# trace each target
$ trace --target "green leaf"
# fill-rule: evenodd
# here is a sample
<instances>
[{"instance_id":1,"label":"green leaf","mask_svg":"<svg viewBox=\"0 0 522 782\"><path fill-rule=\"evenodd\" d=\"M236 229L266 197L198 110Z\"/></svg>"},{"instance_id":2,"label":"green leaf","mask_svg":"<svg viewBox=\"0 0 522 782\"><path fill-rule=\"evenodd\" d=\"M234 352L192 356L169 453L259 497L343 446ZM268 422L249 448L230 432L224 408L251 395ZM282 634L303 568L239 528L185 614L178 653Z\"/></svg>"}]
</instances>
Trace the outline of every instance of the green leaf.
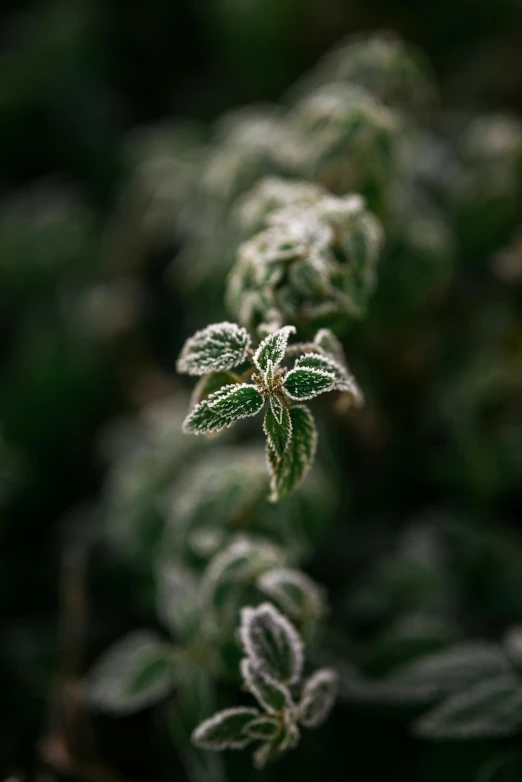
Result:
<instances>
[{"instance_id":1,"label":"green leaf","mask_svg":"<svg viewBox=\"0 0 522 782\"><path fill-rule=\"evenodd\" d=\"M245 728L245 732L253 739L269 740L275 738L278 734L280 730L280 726L277 720L267 716L263 716L251 721Z\"/></svg>"},{"instance_id":2,"label":"green leaf","mask_svg":"<svg viewBox=\"0 0 522 782\"><path fill-rule=\"evenodd\" d=\"M335 702L338 688L338 677L334 670L328 669L320 669L313 674L305 683L299 707L299 720L306 727L317 727L323 723L327 718Z\"/></svg>"},{"instance_id":3,"label":"green leaf","mask_svg":"<svg viewBox=\"0 0 522 782\"><path fill-rule=\"evenodd\" d=\"M172 647L153 634L147 631L137 631L113 646L103 655L88 676L86 684L87 695L90 702L100 709L110 712L128 714L144 708L160 700L167 695L173 685L174 675L172 656Z\"/></svg>"},{"instance_id":4,"label":"green leaf","mask_svg":"<svg viewBox=\"0 0 522 782\"><path fill-rule=\"evenodd\" d=\"M417 735L430 738L481 738L511 735L515 733L522 721L522 689L518 680L511 674L483 681L453 695L423 717L414 726L414 730Z\"/></svg>"},{"instance_id":5,"label":"green leaf","mask_svg":"<svg viewBox=\"0 0 522 782\"><path fill-rule=\"evenodd\" d=\"M254 386L250 384L229 384L210 395L206 400L198 404L189 414L183 424L183 429L186 433L203 434L213 432L219 432L241 418L254 415L263 407L264 399Z\"/></svg>"},{"instance_id":6,"label":"green leaf","mask_svg":"<svg viewBox=\"0 0 522 782\"><path fill-rule=\"evenodd\" d=\"M228 370L239 365L245 361L247 357L246 352L250 344L250 337L247 330L233 323L226 322L211 325L199 331L186 341L177 363L177 372L192 375L201 375L211 372Z\"/></svg>"},{"instance_id":7,"label":"green leaf","mask_svg":"<svg viewBox=\"0 0 522 782\"><path fill-rule=\"evenodd\" d=\"M268 443L279 459L283 455L290 441L292 432L292 426L290 414L287 409L283 409L280 423L276 418L271 407L268 407L265 414L263 429L267 437Z\"/></svg>"},{"instance_id":8,"label":"green leaf","mask_svg":"<svg viewBox=\"0 0 522 782\"><path fill-rule=\"evenodd\" d=\"M294 326L286 326L271 334L263 340L255 352L253 360L256 365L261 371L266 372L268 368L268 360L272 361L275 368L284 358L290 334L295 334L296 330Z\"/></svg>"},{"instance_id":9,"label":"green leaf","mask_svg":"<svg viewBox=\"0 0 522 782\"><path fill-rule=\"evenodd\" d=\"M268 443L267 448L268 463L271 474L271 501L276 502L286 497L296 489L308 471L314 459L317 442L317 434L313 418L309 410L305 405L291 407L290 412L292 427L292 434L290 442L281 458L278 458L276 453Z\"/></svg>"},{"instance_id":10,"label":"green leaf","mask_svg":"<svg viewBox=\"0 0 522 782\"><path fill-rule=\"evenodd\" d=\"M275 418L278 424L282 424L283 414L286 408L284 403L280 396L276 395L272 395L270 398L270 407Z\"/></svg>"},{"instance_id":11,"label":"green leaf","mask_svg":"<svg viewBox=\"0 0 522 782\"><path fill-rule=\"evenodd\" d=\"M232 384L224 387L210 396L206 401L209 408L217 415L234 421L244 417L252 416L259 412L263 406L265 400L253 384L243 384Z\"/></svg>"},{"instance_id":12,"label":"green leaf","mask_svg":"<svg viewBox=\"0 0 522 782\"><path fill-rule=\"evenodd\" d=\"M293 400L301 401L310 399L326 391L330 390L334 387L335 377L332 373L321 369L316 369L304 367L291 370L286 376L283 383L283 387L288 396Z\"/></svg>"},{"instance_id":13,"label":"green leaf","mask_svg":"<svg viewBox=\"0 0 522 782\"><path fill-rule=\"evenodd\" d=\"M285 684L290 684L299 680L302 671L303 661L303 643L298 633L292 624L272 604L264 603L255 608L247 607L242 609L241 616L240 637L246 653L255 668L270 678Z\"/></svg>"},{"instance_id":14,"label":"green leaf","mask_svg":"<svg viewBox=\"0 0 522 782\"><path fill-rule=\"evenodd\" d=\"M243 749L253 739L244 731L247 725L259 716L259 711L254 708L237 707L224 710L201 723L192 734L192 740L194 744L202 749L218 751L226 749Z\"/></svg>"},{"instance_id":15,"label":"green leaf","mask_svg":"<svg viewBox=\"0 0 522 782\"><path fill-rule=\"evenodd\" d=\"M300 571L288 568L269 569L259 577L257 583L259 589L266 593L269 597L277 602L287 615L295 619L316 618L324 613L325 609L323 592L312 579Z\"/></svg>"},{"instance_id":16,"label":"green leaf","mask_svg":"<svg viewBox=\"0 0 522 782\"><path fill-rule=\"evenodd\" d=\"M307 353L297 359L295 365L295 369L304 367L322 370L334 376L334 389L350 393L359 406L362 402L363 398L360 390L352 375L350 374L345 365L339 363L333 357L318 353Z\"/></svg>"},{"instance_id":17,"label":"green leaf","mask_svg":"<svg viewBox=\"0 0 522 782\"><path fill-rule=\"evenodd\" d=\"M261 706L268 712L276 714L291 706L292 702L290 693L286 686L272 678L254 664L253 660L247 657L241 661L241 672L243 680L245 686L256 699Z\"/></svg>"}]
</instances>

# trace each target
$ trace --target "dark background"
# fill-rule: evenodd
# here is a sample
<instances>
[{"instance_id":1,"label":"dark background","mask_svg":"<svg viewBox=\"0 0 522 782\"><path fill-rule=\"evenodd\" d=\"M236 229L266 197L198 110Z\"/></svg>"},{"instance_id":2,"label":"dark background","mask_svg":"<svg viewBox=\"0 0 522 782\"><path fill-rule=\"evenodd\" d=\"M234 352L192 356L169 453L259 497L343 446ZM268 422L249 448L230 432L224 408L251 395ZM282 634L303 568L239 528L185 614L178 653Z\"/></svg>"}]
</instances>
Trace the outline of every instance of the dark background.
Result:
<instances>
[{"instance_id":1,"label":"dark background","mask_svg":"<svg viewBox=\"0 0 522 782\"><path fill-rule=\"evenodd\" d=\"M91 522L81 512L96 496L105 474L99 451L99 435L108 421L162 395L174 378L174 358L184 337L179 328L187 305L162 279L170 254L149 253L131 270L141 285L132 326L123 336L96 345L86 344L71 330L64 286L58 291L53 274L31 277L32 258L45 254L46 234L10 239L4 225L13 225L11 209L21 194L66 188L69 209L78 198L87 225L80 241L71 240L72 251L64 250L65 265L74 251L82 256L81 272L66 271L71 286L119 272L107 271L109 251L100 239L129 180L124 149L128 132L139 125L184 116L210 122L228 108L258 100L275 100L329 47L348 32L388 27L422 48L431 60L445 108L522 111L522 5L516 0L442 0L438 2L310 0L140 0L31 3L3 2L0 14L0 195L2 199L2 254L9 254L12 242L28 264L14 282L0 286L0 433L4 439L0 481L0 689L1 695L0 774L43 775L39 746L56 716L49 707L49 696L60 656L60 583L65 551L74 550L75 536ZM388 722L355 720L341 710L326 733L310 741L301 758L302 768L315 763L312 779L461 779L488 754L488 746L424 746L421 750ZM122 736L113 725L101 741L129 779L177 779L176 763L146 718L129 721ZM125 578L111 572L111 594L104 593L103 563L92 587L107 610L100 622L112 623L111 636L141 618L124 602ZM421 506L431 500L422 481L407 499L397 498L396 517L409 505ZM329 744L352 745L345 767L327 769ZM520 496L513 492L500 498L514 521ZM126 763L124 749L130 738L142 744ZM273 778L289 778L286 760Z\"/></svg>"}]
</instances>

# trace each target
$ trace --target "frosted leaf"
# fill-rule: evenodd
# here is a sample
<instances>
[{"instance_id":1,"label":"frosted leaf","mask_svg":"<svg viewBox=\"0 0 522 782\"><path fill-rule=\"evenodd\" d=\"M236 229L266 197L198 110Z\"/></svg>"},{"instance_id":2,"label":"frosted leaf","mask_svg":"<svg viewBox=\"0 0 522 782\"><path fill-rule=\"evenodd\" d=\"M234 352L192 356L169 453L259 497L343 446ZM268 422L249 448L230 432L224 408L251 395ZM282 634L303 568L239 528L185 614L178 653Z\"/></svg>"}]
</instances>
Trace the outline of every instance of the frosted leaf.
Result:
<instances>
[{"instance_id":1,"label":"frosted leaf","mask_svg":"<svg viewBox=\"0 0 522 782\"><path fill-rule=\"evenodd\" d=\"M246 657L241 662L241 672L243 680L245 686L263 708L267 711L275 714L280 712L285 708L291 707L292 703L290 693L285 685L271 677L254 664L252 658Z\"/></svg>"},{"instance_id":2,"label":"frosted leaf","mask_svg":"<svg viewBox=\"0 0 522 782\"><path fill-rule=\"evenodd\" d=\"M227 370L237 366L246 360L246 351L250 344L250 337L247 330L229 321L211 325L197 332L186 341L177 363L177 372L192 375L202 375L210 372Z\"/></svg>"},{"instance_id":3,"label":"frosted leaf","mask_svg":"<svg viewBox=\"0 0 522 782\"><path fill-rule=\"evenodd\" d=\"M283 455L291 439L292 431L292 427L290 414L288 410L284 408L281 411L281 421L279 422L275 417L271 407L268 407L265 414L263 429L266 435L270 447L279 459Z\"/></svg>"},{"instance_id":4,"label":"frosted leaf","mask_svg":"<svg viewBox=\"0 0 522 782\"><path fill-rule=\"evenodd\" d=\"M302 724L307 727L317 727L323 723L327 718L335 702L338 688L338 677L334 670L328 669L321 669L316 672L305 682L301 699L299 706L299 719Z\"/></svg>"},{"instance_id":5,"label":"frosted leaf","mask_svg":"<svg viewBox=\"0 0 522 782\"><path fill-rule=\"evenodd\" d=\"M256 388L256 387L250 384L245 383L241 384L231 384L210 395L206 401L210 409L218 415L227 418L234 420L254 415L261 409L264 403L264 399Z\"/></svg>"},{"instance_id":6,"label":"frosted leaf","mask_svg":"<svg viewBox=\"0 0 522 782\"><path fill-rule=\"evenodd\" d=\"M313 462L317 445L317 433L312 415L306 406L300 405L290 408L290 414L292 425L292 437L282 457L278 458L274 450L267 443L267 458L271 479L271 491L270 500L274 502L285 498L297 488L305 476Z\"/></svg>"},{"instance_id":7,"label":"frosted leaf","mask_svg":"<svg viewBox=\"0 0 522 782\"><path fill-rule=\"evenodd\" d=\"M268 570L260 576L257 582L258 588L279 604L286 614L296 619L320 616L325 610L323 590L311 579L305 574L300 571L288 568L281 568Z\"/></svg>"},{"instance_id":8,"label":"frosted leaf","mask_svg":"<svg viewBox=\"0 0 522 782\"><path fill-rule=\"evenodd\" d=\"M129 714L147 707L160 700L167 695L173 685L174 679L173 662L171 658L171 647L154 634L147 631L136 631L110 648L97 663L87 677L86 688L88 700L95 706L105 711L122 714Z\"/></svg>"},{"instance_id":9,"label":"frosted leaf","mask_svg":"<svg viewBox=\"0 0 522 782\"><path fill-rule=\"evenodd\" d=\"M241 615L240 637L246 653L256 668L278 681L290 684L298 681L301 675L303 664L303 643L298 633L292 624L272 604L264 603L255 608L242 608Z\"/></svg>"},{"instance_id":10,"label":"frosted leaf","mask_svg":"<svg viewBox=\"0 0 522 782\"><path fill-rule=\"evenodd\" d=\"M239 384L235 383L223 386L194 408L183 423L183 430L187 433L202 434L212 432L218 432L229 426L235 421L245 417L257 414L263 406L264 399L257 389L251 384Z\"/></svg>"},{"instance_id":11,"label":"frosted leaf","mask_svg":"<svg viewBox=\"0 0 522 782\"><path fill-rule=\"evenodd\" d=\"M269 740L274 738L280 732L280 726L277 720L267 716L263 716L251 721L245 728L245 732L253 739Z\"/></svg>"},{"instance_id":12,"label":"frosted leaf","mask_svg":"<svg viewBox=\"0 0 522 782\"><path fill-rule=\"evenodd\" d=\"M267 363L266 369L264 373L264 381L266 386L270 386L273 384L274 376L274 362L269 358L266 363Z\"/></svg>"},{"instance_id":13,"label":"frosted leaf","mask_svg":"<svg viewBox=\"0 0 522 782\"><path fill-rule=\"evenodd\" d=\"M332 357L318 353L308 353L296 359L295 368L304 367L319 369L334 375L335 380L333 388L336 390L343 391L351 394L355 403L359 406L363 401L363 396L355 380L344 365L338 362Z\"/></svg>"},{"instance_id":14,"label":"frosted leaf","mask_svg":"<svg viewBox=\"0 0 522 782\"><path fill-rule=\"evenodd\" d=\"M270 397L270 407L274 417L278 424L282 423L283 414L286 408L281 398L275 394Z\"/></svg>"},{"instance_id":15,"label":"frosted leaf","mask_svg":"<svg viewBox=\"0 0 522 782\"><path fill-rule=\"evenodd\" d=\"M449 697L417 722L414 726L415 733L426 738L471 738L505 736L514 734L522 721L522 689L518 680L511 674L497 677L480 682Z\"/></svg>"},{"instance_id":16,"label":"frosted leaf","mask_svg":"<svg viewBox=\"0 0 522 782\"><path fill-rule=\"evenodd\" d=\"M229 749L242 749L248 745L252 739L245 731L247 725L259 716L259 711L254 708L237 707L227 709L217 713L212 717L200 724L192 734L192 740L195 745L202 749L218 751Z\"/></svg>"},{"instance_id":17,"label":"frosted leaf","mask_svg":"<svg viewBox=\"0 0 522 782\"><path fill-rule=\"evenodd\" d=\"M256 351L253 358L255 364L261 371L265 372L268 365L267 363L270 359L276 367L284 357L289 338L291 334L295 334L296 330L294 326L286 326L271 334L262 341Z\"/></svg>"},{"instance_id":18,"label":"frosted leaf","mask_svg":"<svg viewBox=\"0 0 522 782\"><path fill-rule=\"evenodd\" d=\"M283 383L283 387L286 393L292 400L301 401L308 400L326 391L332 390L335 384L335 376L329 371L323 369L309 368L305 366L292 369L286 376Z\"/></svg>"}]
</instances>

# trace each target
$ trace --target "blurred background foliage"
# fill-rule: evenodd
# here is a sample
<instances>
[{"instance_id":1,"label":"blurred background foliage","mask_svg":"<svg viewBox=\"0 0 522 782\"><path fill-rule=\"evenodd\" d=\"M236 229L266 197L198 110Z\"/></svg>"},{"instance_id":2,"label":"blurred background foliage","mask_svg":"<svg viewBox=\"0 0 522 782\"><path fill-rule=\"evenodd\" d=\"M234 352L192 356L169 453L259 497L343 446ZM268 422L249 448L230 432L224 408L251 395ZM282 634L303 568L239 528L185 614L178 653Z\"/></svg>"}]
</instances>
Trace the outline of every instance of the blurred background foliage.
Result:
<instances>
[{"instance_id":1,"label":"blurred background foliage","mask_svg":"<svg viewBox=\"0 0 522 782\"><path fill-rule=\"evenodd\" d=\"M413 5L403 0L161 0L22 2L2 4L0 86L0 537L1 697L0 771L43 780L184 780L187 763L168 735L170 703L121 720L86 712L78 682L102 650L137 626L156 627L152 575L154 556L166 547L164 527L191 532L175 543L199 572L232 534L252 530L287 548L292 566L302 564L328 590L330 609L326 633L331 656L346 663L345 697L326 726L263 776L269 778L403 780L522 780L522 758L516 739L431 743L410 737L404 711L359 694L350 667L376 677L417 656L477 637L499 642L511 626L522 623L522 544L519 517L522 504L522 216L522 7L517 0L455 0ZM223 223L232 203L263 175L288 173L267 167L264 144L242 150L233 115L221 116L248 103L293 102L331 76L327 59L309 82L303 74L346 34L388 27L422 50L428 77L410 106L397 93L389 103L422 130L414 144L414 189L388 201L365 169L359 180L392 239L366 319L352 326L344 339L349 362L368 399L365 409L348 419L342 410L321 422L320 464L300 494L280 507L265 503L264 455L244 435L206 446L179 433L189 391L175 376L174 365L181 344L193 330L223 316L224 279L242 232ZM227 767L231 780L254 778L243 759L231 758ZM296 121L315 140L306 105ZM363 62L364 88L377 90ZM226 477L215 481L216 466L225 461ZM234 173L224 184L223 160ZM322 182L319 160L310 175Z\"/></svg>"}]
</instances>

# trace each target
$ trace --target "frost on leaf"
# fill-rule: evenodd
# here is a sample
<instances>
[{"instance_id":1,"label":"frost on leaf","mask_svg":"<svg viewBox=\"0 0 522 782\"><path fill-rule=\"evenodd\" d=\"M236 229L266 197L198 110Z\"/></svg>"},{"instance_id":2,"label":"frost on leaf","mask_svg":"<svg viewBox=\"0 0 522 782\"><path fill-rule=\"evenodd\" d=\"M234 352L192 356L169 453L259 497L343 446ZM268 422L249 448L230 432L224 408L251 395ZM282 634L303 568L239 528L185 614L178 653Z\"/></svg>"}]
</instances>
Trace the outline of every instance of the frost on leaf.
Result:
<instances>
[{"instance_id":1,"label":"frost on leaf","mask_svg":"<svg viewBox=\"0 0 522 782\"><path fill-rule=\"evenodd\" d=\"M254 386L250 384L230 384L224 386L212 394L205 400L197 405L189 414L183 423L183 430L187 433L201 434L220 431L229 426L235 421L245 417L254 415L260 411L264 403L264 399Z\"/></svg>"},{"instance_id":2,"label":"frost on leaf","mask_svg":"<svg viewBox=\"0 0 522 782\"><path fill-rule=\"evenodd\" d=\"M295 364L295 369L304 367L322 370L334 376L334 382L333 389L350 393L356 404L360 405L363 401L362 394L352 375L350 374L345 365L340 363L330 356L319 353L308 353L298 358Z\"/></svg>"},{"instance_id":3,"label":"frost on leaf","mask_svg":"<svg viewBox=\"0 0 522 782\"><path fill-rule=\"evenodd\" d=\"M338 686L338 676L332 669L320 669L307 680L304 685L301 701L299 705L299 721L306 727L317 727L325 721L329 714L334 704L336 698Z\"/></svg>"},{"instance_id":4,"label":"frost on leaf","mask_svg":"<svg viewBox=\"0 0 522 782\"><path fill-rule=\"evenodd\" d=\"M218 751L226 749L244 749L252 739L245 730L246 726L259 716L259 711L254 708L237 707L224 710L201 723L192 734L192 740L194 744L202 749Z\"/></svg>"},{"instance_id":5,"label":"frost on leaf","mask_svg":"<svg viewBox=\"0 0 522 782\"><path fill-rule=\"evenodd\" d=\"M292 430L292 426L290 414L288 410L284 408L281 411L281 421L277 420L273 412L272 407L268 407L265 414L263 429L267 437L269 446L274 452L278 459L282 457L291 439Z\"/></svg>"},{"instance_id":6,"label":"frost on leaf","mask_svg":"<svg viewBox=\"0 0 522 782\"><path fill-rule=\"evenodd\" d=\"M272 395L270 398L270 407L273 414L277 422L277 423L281 424L282 422L284 412L286 408L283 402L280 397L276 395Z\"/></svg>"},{"instance_id":7,"label":"frost on leaf","mask_svg":"<svg viewBox=\"0 0 522 782\"><path fill-rule=\"evenodd\" d=\"M283 386L286 393L292 400L301 401L310 399L326 391L330 390L334 387L335 377L331 372L320 369L304 367L298 367L293 369L286 375Z\"/></svg>"},{"instance_id":8,"label":"frost on leaf","mask_svg":"<svg viewBox=\"0 0 522 782\"><path fill-rule=\"evenodd\" d=\"M518 680L511 673L480 682L449 697L414 724L414 730L417 735L430 738L483 738L509 735L514 734L522 721L522 689Z\"/></svg>"},{"instance_id":9,"label":"frost on leaf","mask_svg":"<svg viewBox=\"0 0 522 782\"><path fill-rule=\"evenodd\" d=\"M144 708L160 700L167 695L173 684L173 666L170 657L171 647L155 635L147 631L137 631L116 644L107 651L94 667L87 679L86 688L88 699L95 706L105 711L123 714L129 714Z\"/></svg>"},{"instance_id":10,"label":"frost on leaf","mask_svg":"<svg viewBox=\"0 0 522 782\"><path fill-rule=\"evenodd\" d=\"M285 326L266 337L260 344L255 353L253 359L259 370L266 372L268 367L268 360L272 361L274 367L278 365L284 357L289 338L291 334L295 334L296 330L294 326Z\"/></svg>"},{"instance_id":11,"label":"frost on leaf","mask_svg":"<svg viewBox=\"0 0 522 782\"><path fill-rule=\"evenodd\" d=\"M291 702L290 694L286 686L268 675L258 667L255 664L251 658L247 657L241 661L241 672L243 680L245 686L263 708L270 713L278 713L284 708L288 706Z\"/></svg>"},{"instance_id":12,"label":"frost on leaf","mask_svg":"<svg viewBox=\"0 0 522 782\"><path fill-rule=\"evenodd\" d=\"M250 344L250 338L247 330L233 323L226 322L211 325L197 332L187 340L177 361L177 372L192 375L201 375L211 372L228 370L239 365L246 360L246 351Z\"/></svg>"},{"instance_id":13,"label":"frost on leaf","mask_svg":"<svg viewBox=\"0 0 522 782\"><path fill-rule=\"evenodd\" d=\"M308 471L314 459L317 442L317 434L313 418L307 406L300 405L290 408L290 414L292 425L292 434L290 442L281 458L278 458L276 452L267 444L267 453L269 468L271 475L271 493L270 498L273 502L278 501L286 497L296 489Z\"/></svg>"},{"instance_id":14,"label":"frost on leaf","mask_svg":"<svg viewBox=\"0 0 522 782\"><path fill-rule=\"evenodd\" d=\"M262 407L264 403L263 397L253 385L244 383L246 384L233 384L226 386L210 396L206 401L209 408L218 415L225 418L230 418L234 421L244 417L255 415Z\"/></svg>"},{"instance_id":15,"label":"frost on leaf","mask_svg":"<svg viewBox=\"0 0 522 782\"><path fill-rule=\"evenodd\" d=\"M300 619L320 616L325 610L323 592L312 579L300 571L288 568L280 568L267 571L259 577L257 584L260 589L279 604L286 614L296 619Z\"/></svg>"},{"instance_id":16,"label":"frost on leaf","mask_svg":"<svg viewBox=\"0 0 522 782\"><path fill-rule=\"evenodd\" d=\"M300 678L303 664L303 643L298 633L288 619L281 614L274 606L268 603L264 603L256 608L245 607L241 613L240 637L246 653L255 667L268 676L282 683L294 683Z\"/></svg>"}]
</instances>

